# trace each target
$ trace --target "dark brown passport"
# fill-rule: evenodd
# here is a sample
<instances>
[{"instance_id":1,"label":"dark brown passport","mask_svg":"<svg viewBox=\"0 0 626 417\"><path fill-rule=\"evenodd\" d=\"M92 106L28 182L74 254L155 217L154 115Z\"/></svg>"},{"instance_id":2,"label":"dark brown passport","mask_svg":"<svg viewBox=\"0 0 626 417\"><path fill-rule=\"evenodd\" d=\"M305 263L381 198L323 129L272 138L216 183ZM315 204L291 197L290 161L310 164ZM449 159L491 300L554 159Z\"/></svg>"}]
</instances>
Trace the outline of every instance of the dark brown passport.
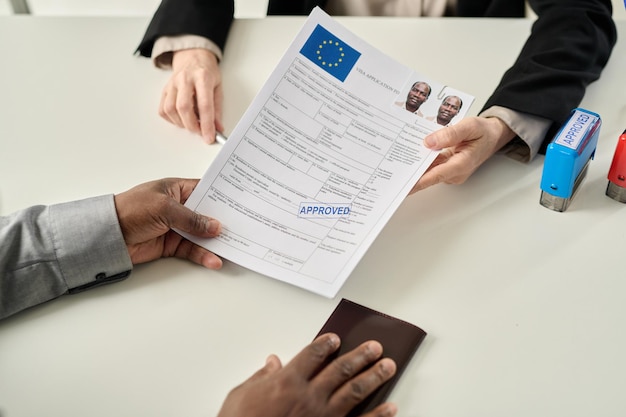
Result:
<instances>
[{"instance_id":1,"label":"dark brown passport","mask_svg":"<svg viewBox=\"0 0 626 417\"><path fill-rule=\"evenodd\" d=\"M388 357L396 361L397 371L393 378L380 387L349 413L347 417L355 417L367 412L384 402L387 398L427 333L420 328L412 324L361 305L344 298L339 303L320 331L317 336L330 332L336 333L341 339L341 347L331 360L338 356L351 350L368 340L376 340L383 345L383 357Z\"/></svg>"}]
</instances>

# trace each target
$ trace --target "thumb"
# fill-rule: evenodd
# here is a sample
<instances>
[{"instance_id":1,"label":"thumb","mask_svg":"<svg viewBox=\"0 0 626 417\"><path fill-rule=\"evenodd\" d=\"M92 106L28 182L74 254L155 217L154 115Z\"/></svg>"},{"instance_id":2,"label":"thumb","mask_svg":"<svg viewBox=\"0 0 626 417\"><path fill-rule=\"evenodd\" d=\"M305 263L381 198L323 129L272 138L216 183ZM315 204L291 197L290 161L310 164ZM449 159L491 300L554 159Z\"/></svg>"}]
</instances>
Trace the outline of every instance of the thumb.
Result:
<instances>
[{"instance_id":1,"label":"thumb","mask_svg":"<svg viewBox=\"0 0 626 417\"><path fill-rule=\"evenodd\" d=\"M205 216L198 213L171 199L171 205L167 215L168 224L172 228L181 230L195 236L202 237L216 237L221 231L221 225L219 221L210 217Z\"/></svg>"},{"instance_id":2,"label":"thumb","mask_svg":"<svg viewBox=\"0 0 626 417\"><path fill-rule=\"evenodd\" d=\"M280 360L276 355L272 354L266 359L266 363L264 368L266 372L271 373L275 372L281 369L282 368L282 364Z\"/></svg>"},{"instance_id":3,"label":"thumb","mask_svg":"<svg viewBox=\"0 0 626 417\"><path fill-rule=\"evenodd\" d=\"M424 145L428 148L432 150L438 150L458 144L457 137L458 137L457 132L455 126L451 126L447 128L442 128L426 136L424 140Z\"/></svg>"},{"instance_id":4,"label":"thumb","mask_svg":"<svg viewBox=\"0 0 626 417\"><path fill-rule=\"evenodd\" d=\"M484 134L484 128L485 118L472 117L464 119L453 125L446 127L442 127L438 130L426 136L424 140L424 144L428 149L439 150L450 147L455 147L463 142L478 139Z\"/></svg>"},{"instance_id":5,"label":"thumb","mask_svg":"<svg viewBox=\"0 0 626 417\"><path fill-rule=\"evenodd\" d=\"M280 360L276 355L272 354L267 358L264 366L253 374L248 380L253 381L265 377L278 371L282 368L282 364Z\"/></svg>"}]
</instances>

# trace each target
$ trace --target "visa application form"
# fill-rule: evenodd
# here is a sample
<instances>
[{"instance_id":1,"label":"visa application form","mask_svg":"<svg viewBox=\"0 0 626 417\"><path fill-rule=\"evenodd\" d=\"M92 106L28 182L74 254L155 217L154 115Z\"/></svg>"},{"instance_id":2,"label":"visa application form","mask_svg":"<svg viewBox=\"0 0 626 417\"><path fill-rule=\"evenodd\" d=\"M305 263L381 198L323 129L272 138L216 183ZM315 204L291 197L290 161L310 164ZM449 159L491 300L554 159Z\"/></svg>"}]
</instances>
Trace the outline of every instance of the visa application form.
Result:
<instances>
[{"instance_id":1,"label":"visa application form","mask_svg":"<svg viewBox=\"0 0 626 417\"><path fill-rule=\"evenodd\" d=\"M221 236L211 239L200 239L181 232L185 237L224 258L264 275L289 283L330 298L334 297L364 254L411 189L438 154L423 147L423 137L441 127L436 122L407 110L404 106L408 91L416 81L427 82L433 91L428 100L442 101L441 91L449 88L402 65L369 45L316 7L236 127L186 203L189 208L217 219L223 224ZM462 117L474 98L455 89L448 92L463 98Z\"/></svg>"}]
</instances>

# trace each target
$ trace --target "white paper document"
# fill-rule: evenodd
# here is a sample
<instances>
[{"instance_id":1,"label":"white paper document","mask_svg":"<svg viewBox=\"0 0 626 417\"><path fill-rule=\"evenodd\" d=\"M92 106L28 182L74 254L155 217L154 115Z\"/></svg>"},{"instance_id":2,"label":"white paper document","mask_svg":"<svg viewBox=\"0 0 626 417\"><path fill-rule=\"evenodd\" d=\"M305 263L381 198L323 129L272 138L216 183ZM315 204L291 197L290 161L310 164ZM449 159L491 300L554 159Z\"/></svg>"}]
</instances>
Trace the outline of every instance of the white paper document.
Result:
<instances>
[{"instance_id":1,"label":"white paper document","mask_svg":"<svg viewBox=\"0 0 626 417\"><path fill-rule=\"evenodd\" d=\"M423 76L397 62L369 45L316 7L242 118L186 203L191 209L218 219L223 225L222 235L213 239L201 239L182 233L185 237L224 258L250 269L328 297L334 297L364 254L411 189L438 154L423 147L423 138L429 133L443 126L437 122L454 123L463 117L474 98ZM411 112L416 82L430 86L430 94L417 113Z\"/></svg>"}]
</instances>

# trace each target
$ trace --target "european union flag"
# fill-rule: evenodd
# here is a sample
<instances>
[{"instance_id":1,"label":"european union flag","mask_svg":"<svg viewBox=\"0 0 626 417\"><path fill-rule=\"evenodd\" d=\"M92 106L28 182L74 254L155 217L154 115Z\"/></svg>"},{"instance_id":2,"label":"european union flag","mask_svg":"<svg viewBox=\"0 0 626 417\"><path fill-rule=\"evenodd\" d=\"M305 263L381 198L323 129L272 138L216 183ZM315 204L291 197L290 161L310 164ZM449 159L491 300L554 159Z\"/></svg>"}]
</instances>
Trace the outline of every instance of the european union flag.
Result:
<instances>
[{"instance_id":1,"label":"european union flag","mask_svg":"<svg viewBox=\"0 0 626 417\"><path fill-rule=\"evenodd\" d=\"M301 55L302 54L318 66L339 80L343 82L351 70L361 54L318 24L300 51Z\"/></svg>"}]
</instances>

